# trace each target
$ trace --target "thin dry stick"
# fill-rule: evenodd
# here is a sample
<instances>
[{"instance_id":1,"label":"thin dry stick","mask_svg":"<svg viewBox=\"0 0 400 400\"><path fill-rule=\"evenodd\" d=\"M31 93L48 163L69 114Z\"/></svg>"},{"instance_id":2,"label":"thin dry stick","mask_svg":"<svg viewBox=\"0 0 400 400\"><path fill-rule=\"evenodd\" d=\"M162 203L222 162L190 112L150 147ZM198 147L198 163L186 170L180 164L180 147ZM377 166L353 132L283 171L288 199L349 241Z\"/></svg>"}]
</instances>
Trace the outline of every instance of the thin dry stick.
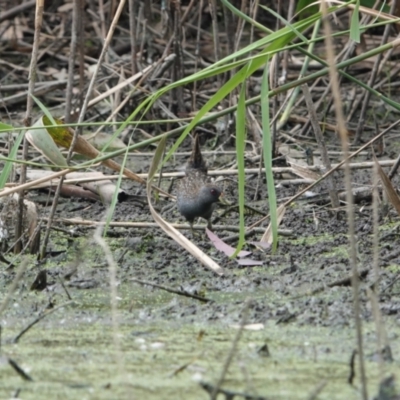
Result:
<instances>
[{"instance_id":1,"label":"thin dry stick","mask_svg":"<svg viewBox=\"0 0 400 400\"><path fill-rule=\"evenodd\" d=\"M354 144L358 144L365 125L365 116L367 109L371 96L371 92L364 89L364 98L357 128L354 140ZM383 57L383 53L380 53L376 56L374 64L368 83L367 82L368 87L373 87ZM388 24L385 28L383 36L382 36L380 45L382 46L387 43L390 32L392 25ZM393 0L391 5L390 14L393 15L395 14L397 0Z\"/></svg>"},{"instance_id":2,"label":"thin dry stick","mask_svg":"<svg viewBox=\"0 0 400 400\"><path fill-rule=\"evenodd\" d=\"M352 281L354 301L354 314L357 338L357 343L363 400L368 400L364 359L362 332L362 328L360 314L359 285L359 280L357 268L357 258L354 219L354 208L350 170L348 158L349 152L347 137L347 132L342 107L340 91L338 79L338 72L336 68L331 28L328 17L326 0L321 2L321 9L324 20L324 24L326 39L326 47L327 57L330 79L332 83L332 92L334 99L335 110L337 119L338 129L341 140L343 154L345 161L345 181L347 205L347 214L348 218L350 249L350 263L353 276Z\"/></svg>"},{"instance_id":3,"label":"thin dry stick","mask_svg":"<svg viewBox=\"0 0 400 400\"><path fill-rule=\"evenodd\" d=\"M3 9L0 15L0 23L9 19L11 19L15 16L16 16L20 13L30 8L35 6L36 2L36 0L29 0L31 1L26 1L18 5L17 5L10 9L6 11Z\"/></svg>"},{"instance_id":4,"label":"thin dry stick","mask_svg":"<svg viewBox=\"0 0 400 400\"><path fill-rule=\"evenodd\" d=\"M113 221L108 224L108 226L113 227L138 228L142 228L147 229L160 227L157 223L147 222L125 222ZM106 224L105 222L89 220L84 220L77 218L59 218L52 221L61 222L65 224L87 226L91 227L102 226ZM217 231L227 231L238 232L240 228L236 225L213 225L213 229ZM187 224L169 224L176 229L188 230L191 227ZM286 236L292 235L292 230L282 229L278 230L279 235ZM205 226L203 225L194 225L193 228L195 230L204 230ZM264 233L266 229L262 228L254 228L253 232L260 233ZM48 218L42 218L46 221Z\"/></svg>"},{"instance_id":5,"label":"thin dry stick","mask_svg":"<svg viewBox=\"0 0 400 400\"><path fill-rule=\"evenodd\" d=\"M67 93L65 119L67 124L70 120L71 114L71 104L74 79L74 69L78 37L79 21L83 16L79 14L82 10L79 4L79 0L74 0L73 5L72 25L71 30L72 32L70 50L68 78ZM51 230L52 220L54 217L56 211L61 190L63 184L64 176L61 176L58 185L54 194L52 205L42 244L40 251L40 259L44 259L46 254L47 245ZM67 158L67 164L69 164L72 154L73 145L70 146ZM74 140L77 133L75 133L72 142L74 145Z\"/></svg>"},{"instance_id":6,"label":"thin dry stick","mask_svg":"<svg viewBox=\"0 0 400 400\"><path fill-rule=\"evenodd\" d=\"M142 83L150 74L154 73L154 69L156 69L160 64L169 62L168 57L172 58L173 54L164 58L166 59L162 58L151 65L144 70L133 76L141 76L140 80L136 83L132 92L137 88L139 88ZM107 118L104 122L109 122L115 117L131 98L128 94L123 101L115 108ZM100 132L104 130L104 125L102 125L89 137L94 138ZM110 93L110 91L115 92L115 87L108 91L102 94L102 96L107 93ZM127 80L124 80L123 83L127 83ZM128 78L132 80L132 77ZM92 104L89 102L89 106ZM150 78L153 79L153 77Z\"/></svg>"},{"instance_id":7,"label":"thin dry stick","mask_svg":"<svg viewBox=\"0 0 400 400\"><path fill-rule=\"evenodd\" d=\"M131 75L135 75L137 71L137 66L136 45L137 41L136 34L136 17L135 15L136 9L135 5L138 4L133 0L129 0L129 20L130 30L131 52Z\"/></svg>"},{"instance_id":8,"label":"thin dry stick","mask_svg":"<svg viewBox=\"0 0 400 400\"><path fill-rule=\"evenodd\" d=\"M235 46L234 42L237 37L234 28L234 21L232 13L224 4L222 7L222 9L224 20L224 24L226 41L228 54L233 54L235 51ZM243 21L241 18L238 22ZM230 73L232 74L232 69Z\"/></svg>"},{"instance_id":9,"label":"thin dry stick","mask_svg":"<svg viewBox=\"0 0 400 400\"><path fill-rule=\"evenodd\" d=\"M184 61L182 45L182 36L181 13L181 1L171 1L170 4L171 14L173 22L174 28L174 35L173 33L174 41L173 40L174 48L174 52L176 56L174 62L173 75L173 79L177 81L181 80L184 76L184 69L183 65ZM178 115L185 112L185 108L183 90L183 86L179 85L179 86L171 90L171 94L175 99L177 103L177 109Z\"/></svg>"},{"instance_id":10,"label":"thin dry stick","mask_svg":"<svg viewBox=\"0 0 400 400\"><path fill-rule=\"evenodd\" d=\"M242 42L242 38L245 26L246 21L244 19L240 18L239 17L235 37L236 35L236 38L233 51L236 52L240 49L240 45ZM247 0L242 0L241 5L240 11L244 14L246 14L249 12L246 10L247 4ZM230 9L229 12L231 13Z\"/></svg>"},{"instance_id":11,"label":"thin dry stick","mask_svg":"<svg viewBox=\"0 0 400 400\"><path fill-rule=\"evenodd\" d=\"M257 19L257 14L259 7L259 0L254 0L251 2L250 9L249 14L250 14L252 19L255 20ZM250 32L249 43L254 43L254 33L255 27L252 23L250 27Z\"/></svg>"},{"instance_id":12,"label":"thin dry stick","mask_svg":"<svg viewBox=\"0 0 400 400\"><path fill-rule=\"evenodd\" d=\"M114 33L116 26L125 4L125 0L121 0L112 22L106 38L100 55L91 79L81 111L79 116L78 123L82 123L84 119L85 115L92 93L97 77L99 71L103 60ZM75 136L71 146L72 150L77 141Z\"/></svg>"},{"instance_id":13,"label":"thin dry stick","mask_svg":"<svg viewBox=\"0 0 400 400\"><path fill-rule=\"evenodd\" d=\"M335 61L337 62L341 61L342 62L346 60L353 54L356 47L356 43L350 40L349 40L342 52L336 57ZM328 94L331 90L331 82L329 82L319 100L317 101L315 107L317 111L320 108L321 104L325 102ZM325 108L325 116L329 112L333 100L331 98ZM308 130L310 121L307 122L302 129L300 134L302 135ZM365 24L368 22L369 16L363 16L360 24ZM317 86L317 84L322 80L322 76L321 78L316 79L312 86L313 87ZM296 109L301 100L300 98L294 108ZM349 67L342 68L345 73ZM339 79L342 80L343 76L341 75Z\"/></svg>"},{"instance_id":14,"label":"thin dry stick","mask_svg":"<svg viewBox=\"0 0 400 400\"><path fill-rule=\"evenodd\" d=\"M386 83L391 84L399 74L400 68L398 67L392 68L391 66L390 70L386 70L384 71L384 75L381 80L377 83L375 83L373 88L376 90L380 90L382 86ZM395 49L391 49L385 54L381 64L380 65L378 71L378 75L380 75L385 66L387 61L392 59L393 55ZM400 39L400 34L396 35L396 39Z\"/></svg>"},{"instance_id":15,"label":"thin dry stick","mask_svg":"<svg viewBox=\"0 0 400 400\"><path fill-rule=\"evenodd\" d=\"M118 175L106 175L98 172L96 177L91 173L80 173L80 176L76 175L68 176L64 183L75 183L94 182L106 180L114 180L118 179ZM47 180L55 180L56 175L51 173L51 171L37 170L30 170L28 174L28 179L34 179L49 177ZM238 175L238 169L227 169L225 170L213 170L208 172L208 175L213 176L223 176ZM350 169L366 169L374 167L374 162L365 161L363 162L350 163ZM186 174L183 172L165 172L161 175L157 173L153 177L173 178L182 177ZM272 167L272 172L280 174L283 173L293 173L294 171L293 167ZM395 160L380 160L378 164L382 167L388 167L394 165ZM247 168L244 170L246 174L259 174L260 168ZM315 171L319 172L322 169L318 166L307 166L307 171ZM18 190L22 189L14 183L7 183L6 188L15 188ZM343 164L332 164L332 169L342 169ZM146 173L137 174L139 178L148 179L148 174ZM67 171L72 171L77 172L79 168L75 168ZM32 181L27 183L28 187L32 187ZM261 173L265 173L265 168L261 168ZM131 179L128 177L123 175L122 179ZM34 181L36 188L39 181ZM81 178L84 174L89 175L84 178ZM287 181L287 179L283 179L280 181ZM8 190L7 195L11 193ZM46 178L45 180L41 182L46 182ZM0 190L0 197L2 196Z\"/></svg>"},{"instance_id":16,"label":"thin dry stick","mask_svg":"<svg viewBox=\"0 0 400 400\"><path fill-rule=\"evenodd\" d=\"M383 379L383 366L382 351L383 347L382 332L382 322L380 316L378 301L379 295L380 270L379 265L379 212L379 202L380 202L378 185L379 183L378 167L376 164L373 170L373 201L372 205L373 217L373 257L374 281L373 290L369 290L368 293L372 307L375 325L376 335L377 351L380 373L380 379Z\"/></svg>"},{"instance_id":17,"label":"thin dry stick","mask_svg":"<svg viewBox=\"0 0 400 400\"><path fill-rule=\"evenodd\" d=\"M83 107L82 106L85 83L85 67L84 63L85 59L84 34L84 20L85 14L84 9L85 5L85 1L81 0L79 3L80 10L79 12L80 18L78 22L78 30L79 62L79 94L80 92L79 99L79 108Z\"/></svg>"},{"instance_id":18,"label":"thin dry stick","mask_svg":"<svg viewBox=\"0 0 400 400\"><path fill-rule=\"evenodd\" d=\"M37 67L37 62L39 46L39 39L43 20L44 0L38 0L37 2L35 14L35 22L34 41L33 43L31 61L29 71L29 83L26 114L24 120L25 126L30 126L31 122L31 113L33 106L33 99L30 95L34 93L36 79ZM15 230L15 237L18 239L14 248L14 253L20 253L22 249L22 237L24 213L24 193L22 190L19 195L18 204L18 212ZM23 154L22 156L23 160L27 160L28 156L28 148L29 144L25 136L23 144ZM26 171L27 167L23 163L20 174L20 183L23 184L26 182Z\"/></svg>"},{"instance_id":19,"label":"thin dry stick","mask_svg":"<svg viewBox=\"0 0 400 400\"><path fill-rule=\"evenodd\" d=\"M35 325L43 319L49 315L62 308L74 303L74 301L69 301L67 302L62 304L56 307L49 309L47 309L43 312L34 320L30 323L13 339L13 343L17 343L23 335L27 332Z\"/></svg>"},{"instance_id":20,"label":"thin dry stick","mask_svg":"<svg viewBox=\"0 0 400 400\"><path fill-rule=\"evenodd\" d=\"M302 86L303 94L306 102L311 122L314 132L321 154L322 161L327 171L332 168L325 144L323 136L319 125L317 116L309 90L306 84ZM339 208L340 205L338 195L333 176L329 176L327 179L328 188L332 206L334 208Z\"/></svg>"},{"instance_id":21,"label":"thin dry stick","mask_svg":"<svg viewBox=\"0 0 400 400\"><path fill-rule=\"evenodd\" d=\"M195 55L195 62L194 71L196 74L198 67L198 65L200 57L200 50L201 28L202 15L203 5L203 0L200 0L199 7L197 26L197 28L196 43L194 57ZM196 110L197 88L197 81L196 79L193 83L192 102L192 110Z\"/></svg>"},{"instance_id":22,"label":"thin dry stick","mask_svg":"<svg viewBox=\"0 0 400 400\"><path fill-rule=\"evenodd\" d=\"M327 172L319 179L295 195L284 203L282 207L286 207L303 195L305 193L310 190L324 180L328 176L335 171L340 168L346 163L349 168L350 166L349 160L357 155L382 137L387 133L400 124L400 119L399 119L378 135L372 139L367 143L359 148L358 150L352 153L338 164L334 165L334 166L331 170ZM264 217L249 227L248 231L252 229L260 224L270 217L268 216ZM398 160L400 165L400 155Z\"/></svg>"},{"instance_id":23,"label":"thin dry stick","mask_svg":"<svg viewBox=\"0 0 400 400\"><path fill-rule=\"evenodd\" d=\"M209 4L212 21L213 33L214 44L215 58L215 62L217 62L221 59L220 48L219 35L218 22L217 11L216 0L209 0ZM222 75L219 74L218 77L219 82L221 83Z\"/></svg>"},{"instance_id":24,"label":"thin dry stick","mask_svg":"<svg viewBox=\"0 0 400 400\"><path fill-rule=\"evenodd\" d=\"M69 123L71 120L71 112L72 98L74 82L74 71L76 54L78 37L77 33L78 23L78 16L80 8L79 5L79 0L74 0L73 3L72 21L71 32L71 38L69 59L68 66L68 79L66 91L65 121L65 123Z\"/></svg>"},{"instance_id":25,"label":"thin dry stick","mask_svg":"<svg viewBox=\"0 0 400 400\"><path fill-rule=\"evenodd\" d=\"M214 300L210 299L200 296L196 295L183 291L177 290L170 288L167 287L163 285L156 284L146 281L140 280L135 278L131 278L130 280L145 286L150 286L156 288L175 294L182 296L191 298L202 301L203 302L214 302Z\"/></svg>"},{"instance_id":26,"label":"thin dry stick","mask_svg":"<svg viewBox=\"0 0 400 400\"><path fill-rule=\"evenodd\" d=\"M227 373L230 365L236 352L237 346L238 344L244 329L244 327L247 321L249 308L252 299L246 299L242 311L242 319L238 330L232 343L231 348L223 367L220 378L214 387L211 396L211 400L216 400L219 391Z\"/></svg>"},{"instance_id":27,"label":"thin dry stick","mask_svg":"<svg viewBox=\"0 0 400 400\"><path fill-rule=\"evenodd\" d=\"M379 183L378 167L375 163L373 170L373 201L372 205L373 217L373 264L375 277L374 278L374 291L377 296L379 296L379 283L380 279L379 258L380 258L379 251L379 204L380 202L378 185Z\"/></svg>"},{"instance_id":28,"label":"thin dry stick","mask_svg":"<svg viewBox=\"0 0 400 400\"><path fill-rule=\"evenodd\" d=\"M44 259L46 255L46 251L47 245L49 238L53 221L54 216L57 208L58 202L63 184L64 178L65 175L61 175L55 192L54 195L52 205L47 223L46 229L42 244L40 251L40 259Z\"/></svg>"},{"instance_id":29,"label":"thin dry stick","mask_svg":"<svg viewBox=\"0 0 400 400\"><path fill-rule=\"evenodd\" d=\"M288 70L289 61L288 63L289 57L289 50L285 50L283 54L282 63L282 73L281 80L282 82L286 82L287 78ZM295 8L295 1L291 0L289 2L289 4L287 16L287 21L291 22L292 21ZM282 7L282 1L279 1L279 7ZM282 12L278 10L278 15ZM286 5L285 3L285 7L286 9Z\"/></svg>"}]
</instances>

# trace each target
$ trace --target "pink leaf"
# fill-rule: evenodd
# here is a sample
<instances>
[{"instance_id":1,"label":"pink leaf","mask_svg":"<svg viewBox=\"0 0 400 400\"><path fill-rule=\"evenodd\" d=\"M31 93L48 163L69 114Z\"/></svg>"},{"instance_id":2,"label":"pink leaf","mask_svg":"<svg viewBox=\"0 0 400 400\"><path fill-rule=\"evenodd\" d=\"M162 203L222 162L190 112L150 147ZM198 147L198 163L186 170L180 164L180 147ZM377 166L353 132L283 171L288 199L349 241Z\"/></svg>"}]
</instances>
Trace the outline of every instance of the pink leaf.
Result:
<instances>
[{"instance_id":1,"label":"pink leaf","mask_svg":"<svg viewBox=\"0 0 400 400\"><path fill-rule=\"evenodd\" d=\"M218 236L208 229L206 227L206 232L209 238L217 250L221 251L229 257L233 255L235 253L236 249L227 244L221 240ZM240 251L238 255L239 258L245 257L251 254L251 252L245 251Z\"/></svg>"}]
</instances>

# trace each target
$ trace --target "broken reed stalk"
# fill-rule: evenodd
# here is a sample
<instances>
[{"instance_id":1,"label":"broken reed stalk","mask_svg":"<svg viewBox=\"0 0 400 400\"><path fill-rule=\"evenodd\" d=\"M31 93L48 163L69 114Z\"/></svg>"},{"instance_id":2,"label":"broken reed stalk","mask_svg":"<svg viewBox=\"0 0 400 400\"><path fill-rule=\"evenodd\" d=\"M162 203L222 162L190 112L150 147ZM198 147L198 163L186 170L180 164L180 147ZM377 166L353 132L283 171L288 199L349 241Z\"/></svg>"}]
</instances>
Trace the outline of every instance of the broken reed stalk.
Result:
<instances>
[{"instance_id":1,"label":"broken reed stalk","mask_svg":"<svg viewBox=\"0 0 400 400\"><path fill-rule=\"evenodd\" d=\"M324 25L327 60L329 71L330 80L332 83L332 94L334 99L334 103L337 123L343 152L345 171L344 169L347 204L347 214L350 250L350 255L349 260L352 271L352 281L353 293L354 313L357 341L362 396L363 400L368 400L366 376L364 358L362 331L362 322L360 316L359 281L357 266L357 258L355 234L354 208L350 168L348 159L349 151L347 132L342 106L338 76L338 72L335 63L334 49L333 44L331 27L327 10L327 5L325 0L321 1L321 9Z\"/></svg>"}]
</instances>

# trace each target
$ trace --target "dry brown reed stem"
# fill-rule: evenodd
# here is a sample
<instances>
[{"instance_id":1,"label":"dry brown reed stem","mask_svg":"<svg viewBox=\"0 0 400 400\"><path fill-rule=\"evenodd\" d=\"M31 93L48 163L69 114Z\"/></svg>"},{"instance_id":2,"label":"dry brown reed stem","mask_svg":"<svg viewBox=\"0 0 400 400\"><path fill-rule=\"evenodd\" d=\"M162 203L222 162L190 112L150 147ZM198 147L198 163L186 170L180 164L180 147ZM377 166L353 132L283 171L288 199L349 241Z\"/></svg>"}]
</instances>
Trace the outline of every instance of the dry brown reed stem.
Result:
<instances>
[{"instance_id":1,"label":"dry brown reed stem","mask_svg":"<svg viewBox=\"0 0 400 400\"><path fill-rule=\"evenodd\" d=\"M29 71L29 80L27 101L26 112L24 120L25 126L30 126L31 122L31 114L33 106L33 99L31 95L33 95L36 81L37 71L37 63L40 39L40 34L43 22L44 0L38 0L36 4L35 19L34 42L33 41L31 60ZM14 253L20 253L22 249L22 241L21 239L23 230L24 208L24 193L22 190L18 199L18 211L15 229L15 235L17 241L14 247ZM29 144L25 136L23 143L23 149L22 156L23 160L27 160L28 156L28 150ZM26 171L27 167L23 163L20 174L20 183L23 184L26 182Z\"/></svg>"},{"instance_id":2,"label":"dry brown reed stem","mask_svg":"<svg viewBox=\"0 0 400 400\"><path fill-rule=\"evenodd\" d=\"M334 167L323 175L323 176L285 202L284 205L286 207L303 195L305 193L310 190L324 180L328 176L341 167L347 162L347 163L350 168L351 164L350 165L349 160L357 155L367 148L371 146L373 143L381 138L387 133L393 129L400 124L400 119L395 122L386 129L372 139L364 145L362 146L356 151L352 153L338 164L334 165ZM249 231L260 224L266 220L270 216L266 216L261 219L249 227L248 230ZM400 155L398 161L400 162Z\"/></svg>"},{"instance_id":3,"label":"dry brown reed stem","mask_svg":"<svg viewBox=\"0 0 400 400\"><path fill-rule=\"evenodd\" d=\"M74 172L76 170L74 169L66 169L64 170L63 170L46 177L38 179L34 181L25 183L17 186L13 188L9 188L5 189L0 192L0 197L8 196L13 193L22 191L44 182L47 182L53 179L58 178L70 172Z\"/></svg>"},{"instance_id":4,"label":"dry brown reed stem","mask_svg":"<svg viewBox=\"0 0 400 400\"><path fill-rule=\"evenodd\" d=\"M352 271L352 280L354 307L354 312L357 340L357 347L359 359L359 364L362 394L363 400L368 400L366 376L364 358L362 331L362 324L360 316L359 281L357 266L357 258L355 234L354 209L350 169L348 160L349 150L347 131L345 124L345 119L343 113L337 69L335 63L335 59L331 28L327 8L326 0L321 1L321 8L323 19L326 38L325 40L326 44L327 60L329 71L330 80L332 83L332 94L334 99L334 103L337 123L343 151L345 171L345 181L347 205L347 217L350 247L350 264Z\"/></svg>"},{"instance_id":5,"label":"dry brown reed stem","mask_svg":"<svg viewBox=\"0 0 400 400\"><path fill-rule=\"evenodd\" d=\"M32 188L41 187L42 184L56 179L63 175L73 172L76 172L76 168L72 169L73 168L60 171L44 177L39 178L21 185L9 187L7 183L7 188L1 191L0 192L0 197L8 196L13 193ZM300 192L290 199L285 205L288 205L320 182L331 173L342 167L344 162L337 164L333 164L333 168L329 171L317 181L313 182L310 186ZM104 175L100 178L76 179L69 180L68 183L73 183L93 181L110 180L118 179L118 175ZM228 169L230 170L209 171L209 176L221 176L238 175L238 169ZM373 162L362 162L360 163L354 163L350 164L350 168L369 168L373 167ZM185 172L172 172L170 173L163 173L162 177L166 178L175 177L183 177ZM368 143L356 152L350 155L349 158L351 158L367 147L390 129L388 129ZM274 167L273 172L277 173L292 172L292 167ZM393 160L383 160L378 163L383 167L392 165L396 162ZM245 170L245 173L252 174L259 174L259 168L250 168ZM137 175L142 178L147 178L149 174L144 173ZM255 226L264 221L266 218L260 221L257 221ZM318 167L310 167L310 170L317 170ZM154 174L155 179L160 176L160 174ZM397 123L395 124L400 124L400 119ZM392 129L393 125L389 128ZM128 177L122 179L130 178Z\"/></svg>"},{"instance_id":6,"label":"dry brown reed stem","mask_svg":"<svg viewBox=\"0 0 400 400\"><path fill-rule=\"evenodd\" d=\"M219 34L218 23L217 9L216 0L208 0L209 4L212 21L213 33L214 44L215 58L215 62L217 62L221 59L220 48ZM222 83L222 76L219 74L217 78L219 82L220 86Z\"/></svg>"},{"instance_id":7,"label":"dry brown reed stem","mask_svg":"<svg viewBox=\"0 0 400 400\"><path fill-rule=\"evenodd\" d=\"M79 6L78 1L73 1L72 17L71 34L70 51L68 65L68 79L66 91L65 118L65 123L69 123L71 120L71 112L72 98L74 82L74 70L76 54L78 38L78 30Z\"/></svg>"},{"instance_id":8,"label":"dry brown reed stem","mask_svg":"<svg viewBox=\"0 0 400 400\"><path fill-rule=\"evenodd\" d=\"M90 100L97 77L99 71L103 60L107 51L115 30L117 23L122 12L125 4L125 0L120 0L118 7L111 24L109 30L105 39L103 47L91 79L79 116L78 123L82 123L84 119L87 108ZM73 141L71 148L74 148L74 143Z\"/></svg>"},{"instance_id":9,"label":"dry brown reed stem","mask_svg":"<svg viewBox=\"0 0 400 400\"><path fill-rule=\"evenodd\" d=\"M176 55L174 64L173 73L173 80L176 81L183 79L184 75L184 61L182 45L182 37L183 37L181 17L181 1L171 1L170 4L171 15L173 23L173 35L174 39L173 46L175 55ZM177 103L177 111L178 115L185 112L185 108L183 90L183 86L179 85L179 86L175 88L170 91L171 101L175 100Z\"/></svg>"},{"instance_id":10,"label":"dry brown reed stem","mask_svg":"<svg viewBox=\"0 0 400 400\"><path fill-rule=\"evenodd\" d=\"M31 1L26 1L6 11L3 9L0 15L0 23L4 21L12 18L19 14L20 12L24 11L29 8L34 7L37 2L36 0L29 0Z\"/></svg>"},{"instance_id":11,"label":"dry brown reed stem","mask_svg":"<svg viewBox=\"0 0 400 400\"><path fill-rule=\"evenodd\" d=\"M379 185L379 180L378 167L375 163L372 173L373 187L373 201L372 205L373 219L373 265L375 277L374 278L374 291L377 296L379 295L380 269L379 268L379 205L380 201L378 185Z\"/></svg>"},{"instance_id":12,"label":"dry brown reed stem","mask_svg":"<svg viewBox=\"0 0 400 400\"><path fill-rule=\"evenodd\" d=\"M78 39L79 21L83 16L79 14L82 10L78 1L73 1L73 8L71 34L70 52L68 76L68 81L66 99L66 123L70 122L71 112L71 104L74 79L74 72L75 58ZM46 250L51 230L52 220L56 211L61 190L64 176L61 176L54 195L49 217L40 251L40 259L44 259L46 254ZM73 147L71 146L67 156L67 164L69 164L72 154ZM76 142L75 135L72 141L72 145ZM78 128L75 134L77 135Z\"/></svg>"},{"instance_id":13,"label":"dry brown reed stem","mask_svg":"<svg viewBox=\"0 0 400 400\"><path fill-rule=\"evenodd\" d=\"M307 85L303 85L302 88L304 96L307 106L311 122L314 132L318 146L320 150L322 160L326 170L332 169L331 164L325 144L323 136L318 122L317 114L312 101L310 92ZM332 208L339 208L340 205L338 195L333 177L329 176L327 179L328 187L329 191L329 195L331 199Z\"/></svg>"},{"instance_id":14,"label":"dry brown reed stem","mask_svg":"<svg viewBox=\"0 0 400 400\"><path fill-rule=\"evenodd\" d=\"M195 49L195 61L194 72L197 73L198 69L198 64L200 56L200 48L201 30L202 14L203 4L203 0L200 0L199 4L199 8L197 24L196 44ZM193 111L197 109L197 81L196 79L193 83L192 107Z\"/></svg>"},{"instance_id":15,"label":"dry brown reed stem","mask_svg":"<svg viewBox=\"0 0 400 400\"><path fill-rule=\"evenodd\" d=\"M142 229L140 228L149 229L160 227L157 223L149 222L130 222L112 221L107 225L111 227L135 228ZM59 222L70 225L76 225L92 227L102 226L106 224L105 222L90 220L86 220L78 218L58 218L53 221ZM240 228L236 225L213 225L213 230L218 231L227 231L238 232ZM188 230L191 227L187 224L180 224L172 223L171 226L176 229ZM278 231L279 235L286 236L291 236L293 231L285 229L279 229ZM204 230L205 226L203 225L194 225L193 228L195 230ZM266 229L262 228L255 228L257 233L264 233ZM42 218L46 221L48 218Z\"/></svg>"},{"instance_id":16,"label":"dry brown reed stem","mask_svg":"<svg viewBox=\"0 0 400 400\"><path fill-rule=\"evenodd\" d=\"M364 89L363 98L363 102L361 110L354 140L354 144L358 144L365 125L365 116L367 109L371 96L371 92ZM379 53L375 58L374 65L367 83L368 87L373 87L379 70L381 65L381 62L383 57L383 53ZM380 46L383 46L387 41L392 27L391 23L385 26L384 33L381 38ZM391 16L395 14L396 5L396 1L392 1L390 12Z\"/></svg>"},{"instance_id":17,"label":"dry brown reed stem","mask_svg":"<svg viewBox=\"0 0 400 400\"><path fill-rule=\"evenodd\" d=\"M373 290L369 290L368 294L372 307L373 312L372 313L374 319L376 335L377 354L380 372L380 379L383 379L383 367L382 350L383 346L380 316L378 303L379 295L380 270L379 265L379 204L380 202L378 185L379 185L378 165L375 165L372 171L373 189L373 201L372 205L373 221L373 261L374 279Z\"/></svg>"},{"instance_id":18,"label":"dry brown reed stem","mask_svg":"<svg viewBox=\"0 0 400 400\"><path fill-rule=\"evenodd\" d=\"M130 32L131 54L131 73L132 75L136 74L137 70L137 65L136 46L137 42L136 31L136 8L137 2L134 1L136 0L128 0L129 2L129 24Z\"/></svg>"}]
</instances>

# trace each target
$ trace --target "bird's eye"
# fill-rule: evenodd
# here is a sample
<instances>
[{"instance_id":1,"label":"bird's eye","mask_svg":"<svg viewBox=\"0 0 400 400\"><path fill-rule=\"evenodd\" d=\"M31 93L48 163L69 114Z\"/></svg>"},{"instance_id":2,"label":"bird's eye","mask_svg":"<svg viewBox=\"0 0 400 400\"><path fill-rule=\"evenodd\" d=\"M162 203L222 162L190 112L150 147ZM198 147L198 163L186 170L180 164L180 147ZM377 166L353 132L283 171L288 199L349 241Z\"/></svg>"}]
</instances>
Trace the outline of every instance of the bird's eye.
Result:
<instances>
[{"instance_id":1,"label":"bird's eye","mask_svg":"<svg viewBox=\"0 0 400 400\"><path fill-rule=\"evenodd\" d=\"M215 195L216 193L216 189L211 189L211 194Z\"/></svg>"}]
</instances>

